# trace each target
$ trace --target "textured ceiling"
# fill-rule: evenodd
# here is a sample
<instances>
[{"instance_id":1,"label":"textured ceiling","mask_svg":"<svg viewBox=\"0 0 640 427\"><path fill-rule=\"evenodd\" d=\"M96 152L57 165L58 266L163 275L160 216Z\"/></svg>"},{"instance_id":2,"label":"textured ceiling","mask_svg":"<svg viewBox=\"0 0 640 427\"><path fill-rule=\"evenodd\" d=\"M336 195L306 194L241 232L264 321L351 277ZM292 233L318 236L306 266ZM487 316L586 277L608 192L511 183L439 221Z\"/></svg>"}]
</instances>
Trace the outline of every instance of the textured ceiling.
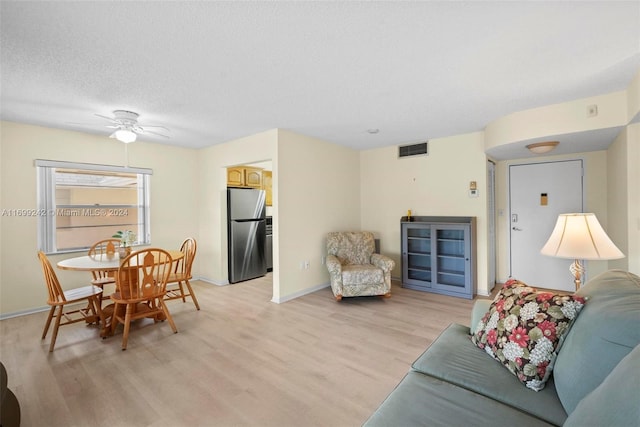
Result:
<instances>
[{"instance_id":1,"label":"textured ceiling","mask_svg":"<svg viewBox=\"0 0 640 427\"><path fill-rule=\"evenodd\" d=\"M16 2L0 2L1 119L108 135L107 123L93 114L111 115L112 110L123 109L140 113L140 124L159 124L172 130L170 140L145 135L139 139L190 147L208 146L274 128L283 128L358 149L400 144L482 130L491 121L517 111L625 89L640 66L640 1L462 2L186 2ZM378 134L369 134L366 129L379 129Z\"/></svg>"}]
</instances>

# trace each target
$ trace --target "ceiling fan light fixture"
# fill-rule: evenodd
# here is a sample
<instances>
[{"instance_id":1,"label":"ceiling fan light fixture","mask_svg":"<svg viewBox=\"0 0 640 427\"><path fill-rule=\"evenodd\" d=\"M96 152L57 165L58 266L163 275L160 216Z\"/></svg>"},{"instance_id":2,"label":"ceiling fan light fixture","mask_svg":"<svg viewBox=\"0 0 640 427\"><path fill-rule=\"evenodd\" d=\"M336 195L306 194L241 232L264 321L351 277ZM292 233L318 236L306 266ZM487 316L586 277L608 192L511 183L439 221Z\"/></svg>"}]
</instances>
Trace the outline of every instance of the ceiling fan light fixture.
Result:
<instances>
[{"instance_id":1,"label":"ceiling fan light fixture","mask_svg":"<svg viewBox=\"0 0 640 427\"><path fill-rule=\"evenodd\" d=\"M559 146L559 141L545 141L547 142L542 142L530 144L526 145L526 148L531 152L535 154L544 154L549 152L555 149L558 144Z\"/></svg>"},{"instance_id":2,"label":"ceiling fan light fixture","mask_svg":"<svg viewBox=\"0 0 640 427\"><path fill-rule=\"evenodd\" d=\"M135 141L137 137L136 133L131 130L127 129L118 129L114 134L115 138L120 141L124 143L130 143Z\"/></svg>"}]
</instances>

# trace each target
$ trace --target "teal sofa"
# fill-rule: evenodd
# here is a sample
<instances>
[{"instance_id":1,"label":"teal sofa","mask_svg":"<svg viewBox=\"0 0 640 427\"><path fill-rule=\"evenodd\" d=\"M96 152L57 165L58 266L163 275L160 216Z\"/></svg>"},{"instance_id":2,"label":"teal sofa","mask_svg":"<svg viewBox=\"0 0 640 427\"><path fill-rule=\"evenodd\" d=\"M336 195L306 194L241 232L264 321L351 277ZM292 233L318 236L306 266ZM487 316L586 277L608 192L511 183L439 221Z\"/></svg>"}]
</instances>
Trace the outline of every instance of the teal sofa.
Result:
<instances>
[{"instance_id":1,"label":"teal sofa","mask_svg":"<svg viewBox=\"0 0 640 427\"><path fill-rule=\"evenodd\" d=\"M640 426L640 277L622 270L611 270L597 276L584 285L576 294L588 300L567 334L559 350L551 376L544 389L536 392L527 388L501 364L473 344L470 338L471 328L452 323L413 364L404 378L365 423L366 427L392 426L397 427L424 426L592 426L622 427ZM471 324L475 325L489 308L491 300L477 300L471 316Z\"/></svg>"}]
</instances>

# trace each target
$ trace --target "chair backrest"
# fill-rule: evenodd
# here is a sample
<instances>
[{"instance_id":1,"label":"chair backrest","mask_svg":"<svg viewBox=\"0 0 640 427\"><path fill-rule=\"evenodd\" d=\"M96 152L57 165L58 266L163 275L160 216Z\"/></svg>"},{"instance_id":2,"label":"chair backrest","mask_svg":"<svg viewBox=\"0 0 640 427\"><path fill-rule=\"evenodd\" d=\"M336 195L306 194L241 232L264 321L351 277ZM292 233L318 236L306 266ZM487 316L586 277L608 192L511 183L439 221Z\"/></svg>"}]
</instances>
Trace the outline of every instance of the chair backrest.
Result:
<instances>
[{"instance_id":1,"label":"chair backrest","mask_svg":"<svg viewBox=\"0 0 640 427\"><path fill-rule=\"evenodd\" d=\"M88 256L105 255L115 255L120 245L120 239L114 238L107 239L101 240L92 245L88 252ZM112 276L114 274L111 272L93 270L92 275L94 279L99 279Z\"/></svg>"},{"instance_id":2,"label":"chair backrest","mask_svg":"<svg viewBox=\"0 0 640 427\"><path fill-rule=\"evenodd\" d=\"M66 300L64 294L55 272L50 263L46 255L42 251L38 251L38 255L41 265L48 292L48 304L52 305L67 301Z\"/></svg>"},{"instance_id":3,"label":"chair backrest","mask_svg":"<svg viewBox=\"0 0 640 427\"><path fill-rule=\"evenodd\" d=\"M171 266L173 261L169 253L163 249L155 248L150 248L132 253L123 260L117 272L117 285L122 299L133 300L148 300L162 296L166 293L167 280L171 271Z\"/></svg>"},{"instance_id":4,"label":"chair backrest","mask_svg":"<svg viewBox=\"0 0 640 427\"><path fill-rule=\"evenodd\" d=\"M196 239L189 237L183 241L180 250L184 255L184 257L176 262L174 273L181 273L191 279L191 271L193 262L196 254L197 246Z\"/></svg>"},{"instance_id":5,"label":"chair backrest","mask_svg":"<svg viewBox=\"0 0 640 427\"><path fill-rule=\"evenodd\" d=\"M94 255L109 254L115 254L118 249L120 245L120 239L114 238L107 239L101 240L93 244L93 246L89 249L88 254L90 256Z\"/></svg>"},{"instance_id":6,"label":"chair backrest","mask_svg":"<svg viewBox=\"0 0 640 427\"><path fill-rule=\"evenodd\" d=\"M375 241L373 233L364 231L362 232L330 232L327 236L327 253L330 255L335 255L343 265L354 265L369 264L372 255L375 249Z\"/></svg>"}]
</instances>

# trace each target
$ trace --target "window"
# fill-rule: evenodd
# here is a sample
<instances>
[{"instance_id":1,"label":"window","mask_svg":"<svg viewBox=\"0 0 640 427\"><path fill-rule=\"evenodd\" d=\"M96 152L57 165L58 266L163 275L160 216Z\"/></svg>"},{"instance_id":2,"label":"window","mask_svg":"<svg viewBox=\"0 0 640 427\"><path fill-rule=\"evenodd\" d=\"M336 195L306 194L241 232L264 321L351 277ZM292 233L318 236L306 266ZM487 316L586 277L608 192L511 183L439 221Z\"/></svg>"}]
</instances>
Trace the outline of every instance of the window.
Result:
<instances>
[{"instance_id":1,"label":"window","mask_svg":"<svg viewBox=\"0 0 640 427\"><path fill-rule=\"evenodd\" d=\"M56 253L86 250L97 241L111 237L119 230L130 230L137 234L137 244L150 244L149 201L151 169L133 168L42 160L36 160L38 209L38 247L46 253Z\"/></svg>"}]
</instances>

